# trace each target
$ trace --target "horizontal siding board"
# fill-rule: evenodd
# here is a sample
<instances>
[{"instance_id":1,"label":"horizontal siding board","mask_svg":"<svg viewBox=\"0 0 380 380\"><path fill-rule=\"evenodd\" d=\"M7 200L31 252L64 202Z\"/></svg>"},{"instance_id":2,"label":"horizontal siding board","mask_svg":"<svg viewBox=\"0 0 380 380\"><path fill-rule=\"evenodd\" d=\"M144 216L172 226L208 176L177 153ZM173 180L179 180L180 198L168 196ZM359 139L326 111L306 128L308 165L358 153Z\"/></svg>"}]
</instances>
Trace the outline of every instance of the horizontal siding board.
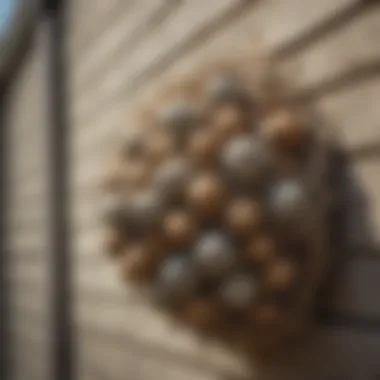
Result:
<instances>
[{"instance_id":1,"label":"horizontal siding board","mask_svg":"<svg viewBox=\"0 0 380 380\"><path fill-rule=\"evenodd\" d=\"M45 322L48 318L49 314L49 306L46 302L45 297L47 296L47 292L36 293L35 291L30 291L26 288L22 288L23 296L16 295L11 299L10 304L12 309L11 313L12 315L17 314L24 314L28 315L31 314Z\"/></svg>"},{"instance_id":2,"label":"horizontal siding board","mask_svg":"<svg viewBox=\"0 0 380 380\"><path fill-rule=\"evenodd\" d=\"M331 2L327 0L316 2L309 0L305 1L301 0L289 0L278 2L275 0L263 1L257 8L258 12L254 21L259 25L259 34L258 36L260 43L264 45L267 50L274 51L284 50L285 46L293 43L322 25L335 18L347 10L355 6L361 0L342 0Z\"/></svg>"},{"instance_id":3,"label":"horizontal siding board","mask_svg":"<svg viewBox=\"0 0 380 380\"><path fill-rule=\"evenodd\" d=\"M77 292L77 322L84 327L90 327L97 331L107 332L122 336L131 334L137 338L148 342L151 338L155 344L167 347L170 325L160 321L156 311L142 299L131 289L123 286L121 280L117 278L116 272L112 266L106 264L86 270L85 263L82 268L78 265L78 273L80 277L76 280ZM380 286L380 259L365 257L351 259L345 269L343 278L336 292L333 307L329 312L338 317L345 317L357 319L364 325L367 320L376 322L380 332L380 311L377 294ZM145 326L144 331L136 330L135 326L140 323ZM177 340L173 338L170 345L177 346ZM92 290L95 297L91 300L88 295ZM99 297L103 292L104 298Z\"/></svg>"},{"instance_id":4,"label":"horizontal siding board","mask_svg":"<svg viewBox=\"0 0 380 380\"><path fill-rule=\"evenodd\" d=\"M139 0L112 0L105 2L101 0L77 0L69 4L70 34L74 37L69 39L68 44L68 50L73 54L79 54L94 43L95 43L97 36L112 23L113 19L120 11L120 9L124 9L127 7L132 7Z\"/></svg>"},{"instance_id":5,"label":"horizontal siding board","mask_svg":"<svg viewBox=\"0 0 380 380\"><path fill-rule=\"evenodd\" d=\"M374 142L380 143L380 129L378 123L380 116L380 111L376 102L380 89L380 78L372 78L359 83L355 83L351 86L321 97L316 103L316 107L337 129L341 131L342 138L345 143L348 150L352 150L358 147L361 147Z\"/></svg>"},{"instance_id":6,"label":"horizontal siding board","mask_svg":"<svg viewBox=\"0 0 380 380\"><path fill-rule=\"evenodd\" d=\"M188 380L196 378L201 380L212 379L216 380L218 378L216 373L205 372L195 368L180 367L173 362L169 363L162 363L156 359L131 352L126 352L126 350L120 350L116 352L112 349L110 354L105 345L91 345L91 350L85 352L87 361L86 366L92 369L93 375L102 378L115 379L115 380L128 378L137 379L147 379L155 377L171 380ZM103 361L107 361L110 365L102 365Z\"/></svg>"},{"instance_id":7,"label":"horizontal siding board","mask_svg":"<svg viewBox=\"0 0 380 380\"><path fill-rule=\"evenodd\" d=\"M50 379L50 369L51 363L48 359L50 350L50 343L43 330L47 331L45 323L45 329L36 328L32 325L26 324L25 320L22 321L24 328L18 328L11 331L13 359L15 363L13 370L13 373L16 378L20 377L20 380L31 379L31 380ZM20 322L16 325L20 326Z\"/></svg>"},{"instance_id":8,"label":"horizontal siding board","mask_svg":"<svg viewBox=\"0 0 380 380\"><path fill-rule=\"evenodd\" d=\"M308 345L302 347L302 349L294 360L285 360L264 371L263 368L256 369L256 378L264 380L275 380L280 379L293 380L306 378L311 380L328 379L341 379L354 380L358 379L371 380L376 379L379 373L378 353L380 348L380 336L369 332L355 331L345 328L332 329L327 327L316 330L315 338L310 340ZM147 363L161 364L162 372L156 372L156 376L161 376L165 378L170 374L164 372L173 370L181 363L182 373L177 374L179 379L184 378L188 372L197 378L203 378L201 370L206 366L210 369L205 373L211 378L222 378L245 379L250 378L245 372L245 376L241 374L241 366L237 365L227 369L223 368L223 373L218 363L206 365L202 360L198 363L194 362L188 371L185 361L182 363L175 352L167 358L158 353L152 358L150 356L151 348L146 346L146 355L132 355L136 349L128 347L127 342L118 342L114 340L109 343L106 338L97 338L87 334L83 339L84 343L82 347L83 354L97 373L102 374L107 378L118 379L124 378L130 369L139 371L141 367L139 361L143 356ZM148 372L142 378L149 378L153 376ZM101 360L105 354L107 355L107 360ZM135 358L134 366L129 360Z\"/></svg>"},{"instance_id":9,"label":"horizontal siding board","mask_svg":"<svg viewBox=\"0 0 380 380\"><path fill-rule=\"evenodd\" d=\"M202 39L202 45L199 44L188 52L192 55L200 48L209 55L214 53L214 40L220 42L218 48L224 53L226 45L232 48L238 44L249 43L253 46L258 46L270 51L274 50L290 42L300 34L304 33L311 28L316 27L327 18L348 8L358 0L341 0L333 2L326 0L316 2L296 0L289 0L279 3L272 0L253 4L251 11L246 10L243 15L236 20L236 33L231 32L231 38L227 35L230 29L222 30L206 39ZM145 66L156 64L155 56L167 54L169 49L165 49L167 41L172 41L174 36L159 43L154 38L148 51L143 42L138 51L146 64L142 66L139 56L131 55L130 59L135 65L124 65L117 70L113 68L109 72L110 79L107 85L107 78L102 78L103 86L94 83L94 88L89 90L91 97L81 94L80 96L86 104L77 103L78 109L74 110L75 119L81 122L92 123L103 111L124 94L129 93L128 85L131 89L132 94L136 89L128 83L127 79L135 81L138 73L142 72ZM190 63L192 59L186 52L177 58L175 63L185 59ZM189 19L187 22L181 21L183 25L191 25ZM161 35L158 30L155 38L160 39ZM178 44L185 44L184 40L178 40ZM94 90L99 91L99 97L97 98ZM176 21L173 16L174 26ZM164 27L169 31L169 26ZM283 32L291 29L291 32ZM192 33L196 34L193 28ZM147 60L150 56L151 61ZM182 18L186 19L186 15Z\"/></svg>"},{"instance_id":10,"label":"horizontal siding board","mask_svg":"<svg viewBox=\"0 0 380 380\"><path fill-rule=\"evenodd\" d=\"M161 23L165 20L164 16L170 13L175 7L175 3L171 4L165 0L156 0L153 2L149 0L141 0L128 4L115 15L113 23L109 24L103 33L98 34L96 40L83 54L73 54L72 59L74 66L72 79L73 91L77 91L97 79L97 74L106 72L108 68L125 58L126 55L130 55L134 48L139 46L138 41L149 33L154 26L157 17L160 16Z\"/></svg>"},{"instance_id":11,"label":"horizontal siding board","mask_svg":"<svg viewBox=\"0 0 380 380\"><path fill-rule=\"evenodd\" d=\"M16 79L9 95L10 105L9 111L10 115L9 126L10 137L8 146L9 180L7 184L9 191L7 225L7 250L9 265L8 275L10 294L10 301L12 362L15 378L45 380L51 379L47 369L50 364L50 331L48 322L50 317L49 300L49 249L48 232L49 228L48 191L48 180L47 173L49 162L47 141L48 133L46 89L47 55L46 24L42 22L38 27L35 41ZM32 263L27 259L28 253L37 250L41 259ZM34 283L40 284L39 288L33 288Z\"/></svg>"},{"instance_id":12,"label":"horizontal siding board","mask_svg":"<svg viewBox=\"0 0 380 380\"><path fill-rule=\"evenodd\" d=\"M47 272L48 267L45 259L43 266L38 263L34 265L30 265L29 263L23 264L14 265L10 264L11 269L9 275L10 279L23 279L31 281L35 281L39 283L44 281L47 286L48 284L49 274L48 276Z\"/></svg>"},{"instance_id":13,"label":"horizontal siding board","mask_svg":"<svg viewBox=\"0 0 380 380\"><path fill-rule=\"evenodd\" d=\"M362 67L366 67L369 64L380 61L380 53L378 47L378 41L380 37L380 9L375 9L371 8L358 15L354 19L335 31L329 33L326 37L311 44L298 52L291 55L282 60L281 65L283 74L292 78L293 87L298 91L307 92L322 85L327 82L347 75Z\"/></svg>"},{"instance_id":14,"label":"horizontal siding board","mask_svg":"<svg viewBox=\"0 0 380 380\"><path fill-rule=\"evenodd\" d=\"M110 67L99 77L100 81L94 81L93 86L87 89L89 96L82 92L73 106L73 113L75 120L82 120L89 115L93 117L97 112L101 103L103 111L115 98L122 96L129 83L142 75L147 70L161 60L165 59L167 55L180 48L188 41L194 38L199 32L224 14L230 13L232 9L247 0L210 0L206 2L199 0L183 1L181 6L176 9L165 22L161 24L145 38L140 43L138 49L127 55L114 66Z\"/></svg>"},{"instance_id":15,"label":"horizontal siding board","mask_svg":"<svg viewBox=\"0 0 380 380\"><path fill-rule=\"evenodd\" d=\"M197 378L203 378L207 375L212 378L220 378L232 373L236 375L247 372L243 362L227 350L205 344L198 344L196 350L196 357L185 354L179 351L174 351L169 348L156 347L150 344L145 344L130 337L119 337L105 334L98 334L97 332L89 330L83 330L81 337L83 358L85 363L90 366L93 363L98 363L93 368L100 372L112 371L106 377L116 378L117 379L124 374L127 369L139 371L141 365L139 361L144 359L149 363L155 364L161 367L163 371L168 371L168 374L179 368L183 369L182 377L186 378L189 374ZM102 351L110 353L109 365L104 365L102 361L90 360L95 356ZM127 358L134 358L136 364L134 365L130 362L126 362ZM166 378L166 374L161 372L157 375ZM152 376L147 373L145 377L149 378ZM182 378L180 373L178 378Z\"/></svg>"},{"instance_id":16,"label":"horizontal siding board","mask_svg":"<svg viewBox=\"0 0 380 380\"><path fill-rule=\"evenodd\" d=\"M270 50L276 48L270 45L266 46L261 37L270 32L271 24L261 22L261 12L270 14L276 10L276 2L263 2L245 13L231 25L220 31L195 49L176 61L172 70L177 71L191 70L194 62L204 57L225 53L226 46L230 46L231 52L238 45L258 46ZM74 125L77 123L81 125L74 143L76 147L74 155L79 154L85 150L88 163L92 162L90 158L99 153L103 153L103 149L106 144L105 140L112 140L112 136L116 130L123 128L128 117L128 109L131 105L127 95L114 98L114 102L105 107L103 103L97 108L104 111L92 113L93 118L85 121L73 119ZM326 16L330 13L332 8L341 12L356 2L345 1L332 3L328 1L314 3L312 7L308 2L290 1L284 2L284 7L291 9L298 7L299 13L294 13L293 18L300 14L304 14L304 18L310 22L309 27L318 25L324 19L315 18L316 11L314 7L320 7L319 13ZM289 16L285 12L283 21L279 20L279 24L283 25L289 23L299 26L302 32L302 26L295 22L286 21ZM287 39L283 39L282 44L290 43ZM356 134L350 128L347 134ZM279 34L277 38L285 38L284 34ZM79 97L88 98L85 94L81 93ZM376 120L376 114L368 117ZM355 137L349 138L353 142ZM356 45L351 49L355 51ZM276 17L280 17L280 11Z\"/></svg>"}]
</instances>

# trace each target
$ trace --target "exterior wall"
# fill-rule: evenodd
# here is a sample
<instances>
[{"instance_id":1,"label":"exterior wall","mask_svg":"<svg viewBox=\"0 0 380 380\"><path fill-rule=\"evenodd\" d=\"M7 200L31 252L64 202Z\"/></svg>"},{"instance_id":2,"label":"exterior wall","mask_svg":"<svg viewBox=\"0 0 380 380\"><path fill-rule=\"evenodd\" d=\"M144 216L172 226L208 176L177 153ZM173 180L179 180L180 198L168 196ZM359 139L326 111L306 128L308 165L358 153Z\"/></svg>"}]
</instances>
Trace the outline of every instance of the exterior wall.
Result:
<instances>
[{"instance_id":1,"label":"exterior wall","mask_svg":"<svg viewBox=\"0 0 380 380\"><path fill-rule=\"evenodd\" d=\"M11 90L9 130L9 182L7 252L8 252L11 310L11 329L13 368L16 379L49 380L50 349L49 322L50 317L49 302L49 271L51 250L49 248L49 211L47 205L49 195L48 188L48 151L47 136L49 125L47 119L46 75L47 51L46 26L42 22L38 29L31 49Z\"/></svg>"},{"instance_id":2,"label":"exterior wall","mask_svg":"<svg viewBox=\"0 0 380 380\"><path fill-rule=\"evenodd\" d=\"M354 157L353 168L371 202L370 216L374 229L374 240L380 236L380 166L374 153L380 145L379 76L380 8L363 6L359 0L271 0L265 1L231 0L72 0L69 17L70 26L67 44L68 61L70 68L70 114L71 228L75 301L74 316L78 349L78 380L121 379L218 379L246 373L242 363L218 347L200 344L184 331L176 329L139 302L120 283L113 268L101 251L99 228L97 221L99 200L98 185L103 168L118 132L128 133L132 128L126 122L134 97L149 95L152 87L166 75L185 71L200 59L233 50L238 46L257 46L276 56L283 77L290 81L296 95L314 104L327 119L340 128L346 148ZM44 98L44 33L42 24L36 44L14 88L11 151L12 161L11 184L13 189L9 227L9 244L12 260L11 274L14 320L15 357L24 373L34 371L36 379L43 379L49 358L45 330L48 313L48 278L49 252L47 207L46 136L47 128ZM373 375L380 346L380 324L379 335L342 326L338 329L322 327L314 350L308 350L303 361L320 369L314 375L347 375L349 380L357 374ZM375 290L379 283L380 264L362 254L359 248L347 272L347 283L335 305L340 314L380 321L380 308ZM360 235L355 244L363 244ZM20 372L19 379L27 378ZM33 355L24 357L25 352Z\"/></svg>"}]
</instances>

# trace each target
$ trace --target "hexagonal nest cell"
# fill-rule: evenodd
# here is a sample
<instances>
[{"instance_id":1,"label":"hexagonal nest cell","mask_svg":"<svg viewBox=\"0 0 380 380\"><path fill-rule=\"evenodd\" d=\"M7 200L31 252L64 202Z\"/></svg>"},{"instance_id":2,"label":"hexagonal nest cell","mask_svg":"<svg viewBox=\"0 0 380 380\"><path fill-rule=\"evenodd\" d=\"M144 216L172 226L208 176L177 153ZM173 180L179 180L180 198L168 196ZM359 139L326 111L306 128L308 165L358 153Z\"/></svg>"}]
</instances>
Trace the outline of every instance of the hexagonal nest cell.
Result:
<instances>
[{"instance_id":1,"label":"hexagonal nest cell","mask_svg":"<svg viewBox=\"0 0 380 380\"><path fill-rule=\"evenodd\" d=\"M334 212L339 191L333 179L335 137L331 130L316 119L311 111L291 100L266 64L258 65L244 58L238 61L211 65L175 82L165 84L146 108L137 104L144 116L134 128L137 132L123 143L114 164L107 173L105 184L107 207L105 211L106 249L121 267L125 281L148 290L155 305L189 327L200 336L226 343L229 347L255 353L258 357L286 349L292 340L310 325L319 290L323 285L335 254L331 226L331 216ZM133 119L125 124L137 123Z\"/></svg>"}]
</instances>

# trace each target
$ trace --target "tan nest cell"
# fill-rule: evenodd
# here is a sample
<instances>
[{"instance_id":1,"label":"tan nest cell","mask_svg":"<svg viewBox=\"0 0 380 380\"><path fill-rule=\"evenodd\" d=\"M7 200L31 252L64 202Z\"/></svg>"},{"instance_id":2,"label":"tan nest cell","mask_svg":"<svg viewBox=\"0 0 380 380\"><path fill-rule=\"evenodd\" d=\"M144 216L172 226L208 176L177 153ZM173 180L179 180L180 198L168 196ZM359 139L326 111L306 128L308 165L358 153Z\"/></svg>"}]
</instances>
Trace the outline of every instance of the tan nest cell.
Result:
<instances>
[{"instance_id":1,"label":"tan nest cell","mask_svg":"<svg viewBox=\"0 0 380 380\"><path fill-rule=\"evenodd\" d=\"M263 222L263 211L258 202L254 200L247 198L236 198L230 202L230 203L227 207L225 218L227 227L232 233L238 236L246 236L253 235L258 231L261 226Z\"/></svg>"},{"instance_id":2,"label":"tan nest cell","mask_svg":"<svg viewBox=\"0 0 380 380\"><path fill-rule=\"evenodd\" d=\"M221 212L225 203L227 200L227 192L224 182L214 173L201 173L193 178L189 184L187 191L187 201L190 207L198 214L206 217L216 215Z\"/></svg>"}]
</instances>

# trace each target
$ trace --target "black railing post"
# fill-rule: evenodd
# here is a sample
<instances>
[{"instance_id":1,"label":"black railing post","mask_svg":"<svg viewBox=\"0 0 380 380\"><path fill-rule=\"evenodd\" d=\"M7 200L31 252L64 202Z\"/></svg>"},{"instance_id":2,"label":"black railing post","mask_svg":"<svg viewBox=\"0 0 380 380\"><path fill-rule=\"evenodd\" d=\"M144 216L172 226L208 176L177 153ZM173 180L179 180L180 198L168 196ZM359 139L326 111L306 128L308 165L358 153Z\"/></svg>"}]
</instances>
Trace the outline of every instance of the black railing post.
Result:
<instances>
[{"instance_id":1,"label":"black railing post","mask_svg":"<svg viewBox=\"0 0 380 380\"><path fill-rule=\"evenodd\" d=\"M69 228L68 224L69 214L68 194L69 190L68 181L68 137L69 132L67 112L66 79L67 64L65 50L65 1L46 1L46 10L49 26L49 87L50 133L50 171L49 175L51 195L51 243L52 265L51 269L52 287L52 293L51 304L53 312L53 373L51 377L54 380L70 380L74 379L73 358L73 351L74 345L73 340L71 302L71 268L69 246Z\"/></svg>"},{"instance_id":2,"label":"black railing post","mask_svg":"<svg viewBox=\"0 0 380 380\"><path fill-rule=\"evenodd\" d=\"M11 380L11 351L10 328L10 308L9 297L10 297L7 266L8 260L8 253L6 247L7 204L7 193L9 186L7 185L8 175L8 162L7 164L8 151L6 146L8 141L8 124L6 118L6 91L1 85L0 92L0 373L1 379L7 380Z\"/></svg>"},{"instance_id":3,"label":"black railing post","mask_svg":"<svg viewBox=\"0 0 380 380\"><path fill-rule=\"evenodd\" d=\"M22 67L26 54L29 49L40 14L39 0L24 0L17 3L16 17L8 28L8 36L0 42L8 49L2 48L0 70L0 376L1 380L13 380L13 374L14 368L11 331L12 323L11 306L11 284L9 280L9 265L10 253L7 240L9 217L9 195L12 191L10 181L9 143L10 139L10 105L13 101L11 90L14 80Z\"/></svg>"}]
</instances>

